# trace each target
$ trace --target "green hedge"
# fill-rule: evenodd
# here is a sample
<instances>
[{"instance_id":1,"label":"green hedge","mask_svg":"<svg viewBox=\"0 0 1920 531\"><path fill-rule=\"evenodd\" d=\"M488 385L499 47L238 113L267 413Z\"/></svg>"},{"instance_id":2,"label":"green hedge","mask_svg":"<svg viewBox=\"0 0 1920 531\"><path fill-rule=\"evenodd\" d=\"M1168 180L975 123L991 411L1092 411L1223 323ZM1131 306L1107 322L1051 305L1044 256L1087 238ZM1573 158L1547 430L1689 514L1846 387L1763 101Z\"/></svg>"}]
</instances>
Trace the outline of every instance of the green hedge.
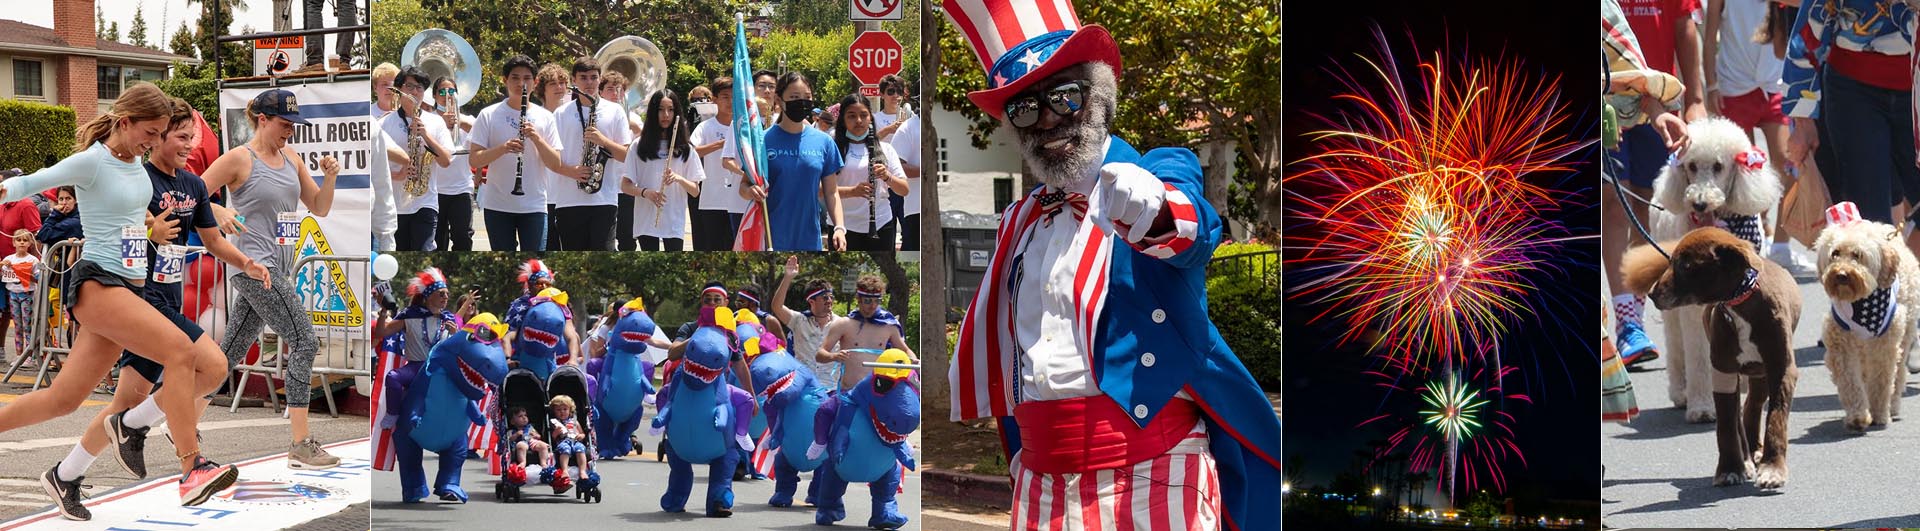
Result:
<instances>
[{"instance_id":1,"label":"green hedge","mask_svg":"<svg viewBox=\"0 0 1920 531\"><path fill-rule=\"evenodd\" d=\"M41 103L12 100L0 100L0 138L6 138L6 149L0 149L0 169L19 168L29 173L43 168L49 155L57 160L70 155L76 133L75 114L71 108Z\"/></svg>"},{"instance_id":2,"label":"green hedge","mask_svg":"<svg viewBox=\"0 0 1920 531\"><path fill-rule=\"evenodd\" d=\"M1278 255L1268 254L1249 259L1220 259L1228 257L1273 251L1273 247L1259 243L1223 244L1215 250L1215 263L1210 267L1207 282L1209 315L1231 348L1261 385L1270 390L1278 390L1282 375L1281 326L1280 312L1282 304Z\"/></svg>"}]
</instances>

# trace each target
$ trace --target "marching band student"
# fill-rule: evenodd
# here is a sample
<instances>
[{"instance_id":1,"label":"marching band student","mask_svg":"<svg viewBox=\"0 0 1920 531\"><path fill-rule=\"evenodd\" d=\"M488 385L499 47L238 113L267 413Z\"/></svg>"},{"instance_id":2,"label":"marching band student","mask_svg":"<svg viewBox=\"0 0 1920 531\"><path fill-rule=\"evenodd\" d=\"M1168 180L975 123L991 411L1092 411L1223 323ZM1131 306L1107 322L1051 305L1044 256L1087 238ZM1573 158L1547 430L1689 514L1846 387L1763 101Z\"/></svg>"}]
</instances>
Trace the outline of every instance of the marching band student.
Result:
<instances>
[{"instance_id":1,"label":"marching band student","mask_svg":"<svg viewBox=\"0 0 1920 531\"><path fill-rule=\"evenodd\" d=\"M700 123L693 131L693 142L697 153L701 156L703 169L709 178L701 182L699 209L694 214L694 247L696 251L731 251L742 217L749 203L739 196L741 172L737 164L730 164L725 152L733 137L732 77L721 76L711 82L712 101L718 108L717 114Z\"/></svg>"},{"instance_id":2,"label":"marching band student","mask_svg":"<svg viewBox=\"0 0 1920 531\"><path fill-rule=\"evenodd\" d=\"M763 121L762 127L771 127L776 124L781 108L778 87L780 77L771 70L759 70L754 73L754 99L760 107L760 114Z\"/></svg>"},{"instance_id":3,"label":"marching band student","mask_svg":"<svg viewBox=\"0 0 1920 531\"><path fill-rule=\"evenodd\" d=\"M839 104L839 113L834 126L834 142L844 161L835 190L840 196L848 227L846 234L847 250L876 252L893 251L898 228L890 202L884 199L891 194L905 194L910 190L898 157L888 142L869 138L877 133L866 99L856 94L844 97ZM876 153L867 149L870 144L878 148Z\"/></svg>"},{"instance_id":4,"label":"marching band student","mask_svg":"<svg viewBox=\"0 0 1920 531\"><path fill-rule=\"evenodd\" d=\"M845 226L840 195L836 192L836 177L843 163L831 136L809 126L807 120L814 106L810 84L802 73L794 71L781 76L775 88L782 104L778 125L767 131L765 142L767 154L766 185L743 186L741 196L750 201L766 201L768 205L768 225L773 237L773 251L818 251L822 249L822 233L818 221L823 201L832 226L831 250L845 250Z\"/></svg>"},{"instance_id":5,"label":"marching band student","mask_svg":"<svg viewBox=\"0 0 1920 531\"><path fill-rule=\"evenodd\" d=\"M371 210L372 226L374 233L373 251L388 252L397 249L396 237L398 230L398 225L394 190L389 179L372 178L370 182L374 198ZM371 119L376 123L386 117L395 107L395 97L390 90L400 69L391 63L382 63L373 70L372 81L374 100L370 105ZM405 143L389 143L390 147L404 148ZM369 175L389 175L389 172L376 172ZM397 171L398 166L387 166L390 171ZM392 176L396 179L404 179L404 176ZM394 138L401 141L406 137L402 136Z\"/></svg>"},{"instance_id":6,"label":"marching band student","mask_svg":"<svg viewBox=\"0 0 1920 531\"><path fill-rule=\"evenodd\" d=\"M221 155L203 176L209 190L229 189L229 203L246 228L234 236L235 243L248 257L268 267L271 281L233 274L227 283L238 295L229 304L228 325L221 345L230 366L240 364L266 324L270 324L288 346L285 383L291 431L290 468L324 469L338 465L339 458L328 453L308 432L308 405L311 398L311 368L319 347L307 312L295 290L293 264L282 262L285 253L275 237L288 235L287 223L278 222L283 215L296 216L302 204L316 217L327 217L332 207L339 165L325 158L321 163L325 179L316 185L299 156L287 143L297 124L306 124L290 91L276 89L260 93L249 106L248 115L256 134L245 145Z\"/></svg>"},{"instance_id":7,"label":"marching band student","mask_svg":"<svg viewBox=\"0 0 1920 531\"><path fill-rule=\"evenodd\" d=\"M674 127L682 119L673 92L663 88L649 99L647 114L648 120L631 151L637 155L628 158L628 166L621 184L622 189L640 199L635 201L634 216L634 231L641 250L658 251L683 251L686 231L686 196L700 194L699 182L705 179L705 172L694 155L686 126Z\"/></svg>"},{"instance_id":8,"label":"marching band student","mask_svg":"<svg viewBox=\"0 0 1920 531\"><path fill-rule=\"evenodd\" d=\"M524 55L516 55L504 61L502 74L507 93L503 100L482 110L476 120L469 142L469 162L476 167L487 167L487 177L481 181L479 199L492 251L540 251L546 250L546 201L549 172L577 172L577 167L568 168L562 161L558 150L566 143L560 138L553 113L534 105L522 106L522 99L532 91L537 71L532 59Z\"/></svg>"},{"instance_id":9,"label":"marching band student","mask_svg":"<svg viewBox=\"0 0 1920 531\"><path fill-rule=\"evenodd\" d=\"M620 251L633 251L635 247L632 213L634 202L633 196L615 186L617 190L614 229L615 248ZM604 100L624 109L629 80L620 72L606 72L601 75L599 96ZM628 139L637 139L643 124L637 113L627 111L623 113L627 120ZM615 183L622 182L626 166L622 160L622 164L608 164L605 178Z\"/></svg>"},{"instance_id":10,"label":"marching band student","mask_svg":"<svg viewBox=\"0 0 1920 531\"><path fill-rule=\"evenodd\" d=\"M108 372L122 349L159 363L179 381L195 382L191 385L164 386L157 403L165 411L170 434L196 433L200 408L195 399L195 389L226 377L226 366L203 350L195 351L192 340L142 298L145 256L126 250L145 250L147 205L152 189L138 156L160 141L174 110L173 100L152 84L141 82L126 89L110 108L79 128L73 155L41 171L0 183L0 200L15 201L52 187L72 185L85 212L81 257L69 270L61 301L75 322L92 324L79 327L64 369L49 386L18 397L0 411L0 433L46 421L73 412ZM183 506L199 505L237 480L238 470L231 465L218 465L201 457L198 437L176 436L173 440L183 473L179 485ZM320 163L331 174L337 172L338 164L329 157ZM58 482L51 468L42 481Z\"/></svg>"},{"instance_id":11,"label":"marching band student","mask_svg":"<svg viewBox=\"0 0 1920 531\"><path fill-rule=\"evenodd\" d=\"M436 240L435 231L438 224L439 194L436 187L437 181L432 174L451 167L452 137L447 129L445 118L428 117L432 102L424 97L431 81L419 67L409 66L395 78L401 91L421 104L418 108L408 109L403 98L399 103L398 112L391 113L379 122L381 129L390 137L400 141L403 147L413 135L420 135L426 147L426 156L431 157L429 175L423 177L427 183L426 193L415 196L407 191L405 183L410 177L392 176L398 223L395 251L431 251Z\"/></svg>"},{"instance_id":12,"label":"marching band student","mask_svg":"<svg viewBox=\"0 0 1920 531\"><path fill-rule=\"evenodd\" d=\"M374 93L374 100L370 107L370 115L376 120L383 118L395 108L397 104L395 96L387 89L393 87L396 77L400 74L400 69L392 63L381 63L372 72L372 89Z\"/></svg>"},{"instance_id":13,"label":"marching band student","mask_svg":"<svg viewBox=\"0 0 1920 531\"><path fill-rule=\"evenodd\" d=\"M451 156L451 163L445 167L435 166L432 171L434 184L438 197L439 210L435 233L436 249L463 252L472 251L473 171L465 154ZM443 145L453 149L467 145L470 132L474 124L472 117L459 112L457 85L452 78L442 77L434 82L434 95L442 122L453 142Z\"/></svg>"},{"instance_id":14,"label":"marching band student","mask_svg":"<svg viewBox=\"0 0 1920 531\"><path fill-rule=\"evenodd\" d=\"M599 91L601 72L599 63L590 57L580 57L571 66L572 85L595 99L588 106L580 96L562 97L566 101L554 112L559 134L568 141L561 151L561 160L567 165L581 165L588 150L606 149L607 155L599 189L591 193L580 187L586 185L587 168L581 168L582 176L579 180L560 180L550 183L549 197L554 201L555 226L558 232L558 250L614 251L614 227L617 211L618 175L606 180L611 170L625 161L630 137L625 112L618 103L603 100L592 94Z\"/></svg>"},{"instance_id":15,"label":"marching band student","mask_svg":"<svg viewBox=\"0 0 1920 531\"><path fill-rule=\"evenodd\" d=\"M566 88L571 84L566 69L555 63L545 63L538 71L535 91L532 93L534 102L554 116L557 132L559 120L558 110L571 96ZM549 173L547 180L547 193L545 201L547 242L546 249L559 249L559 232L555 213L556 205L556 192L563 186L573 186L568 177L560 175L558 171ZM570 168L579 168L572 162L562 156L560 164ZM562 151L562 147L555 147L556 152ZM565 144L575 144L578 142L568 142Z\"/></svg>"},{"instance_id":16,"label":"marching band student","mask_svg":"<svg viewBox=\"0 0 1920 531\"><path fill-rule=\"evenodd\" d=\"M890 74L883 77L879 84L881 95L881 108L872 112L874 124L882 141L891 142L904 123L904 119L912 110L902 107L907 95L907 87L905 81L896 74Z\"/></svg>"},{"instance_id":17,"label":"marching band student","mask_svg":"<svg viewBox=\"0 0 1920 531\"><path fill-rule=\"evenodd\" d=\"M922 209L920 189L922 182L920 116L916 114L908 118L894 136L891 144L899 159L909 190L903 198L900 228L900 251L920 251L920 217Z\"/></svg>"}]
</instances>

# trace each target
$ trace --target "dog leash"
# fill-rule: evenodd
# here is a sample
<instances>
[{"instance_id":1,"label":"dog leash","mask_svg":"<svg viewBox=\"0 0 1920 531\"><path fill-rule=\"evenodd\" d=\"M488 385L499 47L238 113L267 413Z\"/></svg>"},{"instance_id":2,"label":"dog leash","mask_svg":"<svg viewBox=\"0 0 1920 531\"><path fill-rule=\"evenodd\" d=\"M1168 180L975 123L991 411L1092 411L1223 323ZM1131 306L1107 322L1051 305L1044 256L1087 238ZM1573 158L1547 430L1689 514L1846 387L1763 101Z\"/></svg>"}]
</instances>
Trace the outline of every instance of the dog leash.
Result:
<instances>
[{"instance_id":1,"label":"dog leash","mask_svg":"<svg viewBox=\"0 0 1920 531\"><path fill-rule=\"evenodd\" d=\"M1616 176L1624 170L1619 162L1612 157L1603 153L1602 162L1602 178L1604 183L1613 187L1625 214L1639 233L1655 250L1663 255L1670 262L1673 257L1653 238L1641 219L1634 213L1633 209L1627 207L1629 197L1646 204L1653 208L1665 212L1665 208L1658 204L1626 189L1619 181ZM1604 49L1602 53L1603 79L1607 90L1611 90L1611 74L1610 67ZM1608 118L1616 116L1616 112L1611 105L1603 101L1602 112L1606 114L1602 121L1606 122ZM1603 144L1618 144L1613 138L1602 138ZM1603 145L1603 149L1617 149L1618 145Z\"/></svg>"}]
</instances>

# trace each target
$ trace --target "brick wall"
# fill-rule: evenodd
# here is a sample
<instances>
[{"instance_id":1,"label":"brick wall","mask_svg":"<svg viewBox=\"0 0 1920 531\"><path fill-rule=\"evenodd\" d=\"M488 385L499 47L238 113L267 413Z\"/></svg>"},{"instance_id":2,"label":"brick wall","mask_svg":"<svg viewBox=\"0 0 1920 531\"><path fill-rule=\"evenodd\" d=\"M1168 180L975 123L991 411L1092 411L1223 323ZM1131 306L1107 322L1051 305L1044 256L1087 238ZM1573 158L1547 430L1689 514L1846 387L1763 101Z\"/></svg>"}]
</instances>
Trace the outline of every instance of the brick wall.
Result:
<instances>
[{"instance_id":1,"label":"brick wall","mask_svg":"<svg viewBox=\"0 0 1920 531\"><path fill-rule=\"evenodd\" d=\"M78 123L84 124L98 114L97 63L96 58L70 55L57 59L48 65L54 69L57 86L54 103L74 108ZM95 4L93 0L61 0L54 3L54 31L68 46L91 49L97 48L98 42L94 17Z\"/></svg>"}]
</instances>

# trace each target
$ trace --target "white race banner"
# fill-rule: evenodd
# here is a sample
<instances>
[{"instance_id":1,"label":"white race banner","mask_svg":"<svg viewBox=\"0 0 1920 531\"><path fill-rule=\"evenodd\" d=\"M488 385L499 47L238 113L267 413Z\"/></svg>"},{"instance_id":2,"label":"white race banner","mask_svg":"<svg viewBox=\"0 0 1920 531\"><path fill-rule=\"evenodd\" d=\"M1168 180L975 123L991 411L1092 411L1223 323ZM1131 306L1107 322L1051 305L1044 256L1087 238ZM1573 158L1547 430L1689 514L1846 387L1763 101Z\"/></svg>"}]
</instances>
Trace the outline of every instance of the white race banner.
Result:
<instances>
[{"instance_id":1,"label":"white race banner","mask_svg":"<svg viewBox=\"0 0 1920 531\"><path fill-rule=\"evenodd\" d=\"M299 127L287 144L297 152L316 181L323 177L318 164L323 156L334 156L341 166L331 211L327 217L316 217L302 210L294 258L316 255L370 256L371 252L370 123L369 110L371 84L366 80L326 83L322 77L306 83L278 87L294 92L300 113L311 124ZM354 274L336 265L312 267L296 272L295 289L308 306L315 326L359 328L366 326L369 307L372 300L365 268L354 269ZM220 95L222 136L225 149L232 150L251 139L253 132L244 111L254 97L269 88L225 88Z\"/></svg>"},{"instance_id":2,"label":"white race banner","mask_svg":"<svg viewBox=\"0 0 1920 531\"><path fill-rule=\"evenodd\" d=\"M240 482L197 507L180 507L177 473L93 496L84 502L93 514L92 521L69 521L50 509L10 522L0 523L0 531L75 530L272 530L283 529L335 514L353 505L371 501L370 439L362 438L325 446L329 452L342 458L339 466L323 470L294 470L287 467L285 453L235 463L239 468Z\"/></svg>"}]
</instances>

